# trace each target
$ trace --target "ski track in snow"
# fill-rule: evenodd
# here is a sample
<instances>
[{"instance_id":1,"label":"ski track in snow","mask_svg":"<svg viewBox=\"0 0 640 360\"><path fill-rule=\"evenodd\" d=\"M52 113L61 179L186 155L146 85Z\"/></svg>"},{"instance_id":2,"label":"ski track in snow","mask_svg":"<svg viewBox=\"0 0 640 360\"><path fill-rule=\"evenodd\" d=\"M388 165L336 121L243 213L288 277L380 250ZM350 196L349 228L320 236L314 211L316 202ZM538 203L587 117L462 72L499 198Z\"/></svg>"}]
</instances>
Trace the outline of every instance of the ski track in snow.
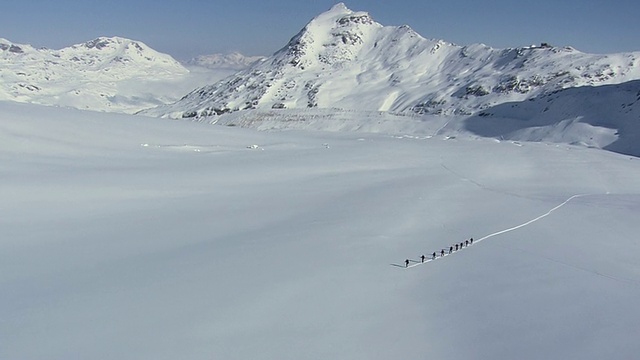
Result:
<instances>
[{"instance_id":1,"label":"ski track in snow","mask_svg":"<svg viewBox=\"0 0 640 360\"><path fill-rule=\"evenodd\" d=\"M523 228L548 216L571 201L577 198L589 196L608 195L611 193L604 184L605 193L599 194L577 194L571 196L561 203L543 214L521 224L489 234L478 239L474 239L472 244L465 247L461 247L453 252L449 253L448 249L441 249L445 251L445 254L439 257L436 251L436 258L431 258L420 261L409 259L410 265L406 266L395 264L391 265L406 269L437 260L453 254L481 241L513 231ZM505 248L519 251L542 258L555 263L586 272L609 279L637 286L640 286L640 282L636 280L617 277L599 272L594 270L578 266L542 255L532 253L522 249L508 247L502 246ZM499 193L506 195L530 199L521 195L489 188L474 180L463 176L448 167L443 163L440 165L446 170L464 181L468 181L482 189Z\"/></svg>"},{"instance_id":2,"label":"ski track in snow","mask_svg":"<svg viewBox=\"0 0 640 360\"><path fill-rule=\"evenodd\" d=\"M480 242L493 237L501 235L505 233L517 230L540 220L550 215L555 211L575 199L581 197L599 195L601 194L578 194L570 197L560 204L554 207L545 213L521 224L502 230L492 233L480 238L473 240L473 244L458 249L450 254L448 253L448 249L445 249L445 255L443 256L428 259L423 262L409 259L410 263L414 263L407 266L396 264L390 264L393 266L401 267L406 269L431 262L454 254Z\"/></svg>"},{"instance_id":3,"label":"ski track in snow","mask_svg":"<svg viewBox=\"0 0 640 360\"><path fill-rule=\"evenodd\" d=\"M556 206L547 212L541 215L522 224L506 229L487 235L479 239L475 240L475 242L479 242L487 239L492 237L516 230L531 224L544 218L548 216L556 210L562 207L574 199L580 197L597 195L599 194L578 194L570 197L566 200L560 204Z\"/></svg>"},{"instance_id":4,"label":"ski track in snow","mask_svg":"<svg viewBox=\"0 0 640 360\"><path fill-rule=\"evenodd\" d=\"M496 236L519 229L550 215L551 213L565 205L572 200L579 197L591 195L596 195L594 194L578 194L570 197L560 204L556 206L547 212L535 218L518 225L490 234L478 239L474 239L472 244L449 253L449 249L440 249L445 251L444 254L439 257L436 255L443 254L436 252L435 258L432 257L423 261L419 261L408 259L411 264L407 266L398 264L390 264L393 266L400 267L406 269L437 260L455 253L473 244L487 239ZM521 198L530 199L530 198L521 195L490 188L472 179L466 177L456 172L445 165L442 160L440 166L463 181L467 181L482 189L507 195Z\"/></svg>"},{"instance_id":5,"label":"ski track in snow","mask_svg":"<svg viewBox=\"0 0 640 360\"><path fill-rule=\"evenodd\" d=\"M563 202L543 214L521 224L502 230L486 235L478 239L474 239L473 244L463 247L450 253L445 248L445 255L427 259L423 262L417 260L409 259L411 265L407 266L396 264L390 264L393 266L400 267L404 269L412 268L424 264L452 255L484 240L523 228L548 216L568 203L577 198L589 196L601 196L611 194L607 192L604 194L577 194L570 197ZM505 246L500 246L506 249L512 250L516 250L568 267L608 279L640 287L640 281L632 279L618 277L587 268L579 266L559 260L535 253L530 252L522 249Z\"/></svg>"}]
</instances>

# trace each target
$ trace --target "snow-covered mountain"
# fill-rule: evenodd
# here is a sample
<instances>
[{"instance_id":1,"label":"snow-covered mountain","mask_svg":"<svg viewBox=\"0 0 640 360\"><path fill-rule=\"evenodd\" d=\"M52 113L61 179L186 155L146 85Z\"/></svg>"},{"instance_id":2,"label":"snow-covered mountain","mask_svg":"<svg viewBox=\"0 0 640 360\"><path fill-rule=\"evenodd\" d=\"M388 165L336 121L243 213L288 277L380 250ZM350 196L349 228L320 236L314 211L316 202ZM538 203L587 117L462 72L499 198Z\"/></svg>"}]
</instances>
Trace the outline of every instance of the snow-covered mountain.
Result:
<instances>
[{"instance_id":1,"label":"snow-covered mountain","mask_svg":"<svg viewBox=\"0 0 640 360\"><path fill-rule=\"evenodd\" d=\"M132 112L178 99L167 95L166 89L160 84L182 79L189 74L188 70L170 56L157 52L141 42L117 37L101 37L94 40L57 50L45 49L36 49L29 45L16 44L4 39L0 39L0 100L5 100L108 111Z\"/></svg>"},{"instance_id":2,"label":"snow-covered mountain","mask_svg":"<svg viewBox=\"0 0 640 360\"><path fill-rule=\"evenodd\" d=\"M640 156L640 79L619 84L596 86L585 86L560 90L532 98L526 101L503 103L480 112L464 120L463 128L481 136L523 141L546 141L550 142L576 144L605 149L621 153Z\"/></svg>"},{"instance_id":3,"label":"snow-covered mountain","mask_svg":"<svg viewBox=\"0 0 640 360\"><path fill-rule=\"evenodd\" d=\"M226 54L217 54L201 55L186 61L185 65L192 66L198 66L213 69L222 69L241 70L246 68L256 62L264 59L264 56L246 56L238 52L233 52Z\"/></svg>"},{"instance_id":4,"label":"snow-covered mountain","mask_svg":"<svg viewBox=\"0 0 640 360\"><path fill-rule=\"evenodd\" d=\"M365 12L352 11L341 3L312 20L278 52L225 80L193 91L174 104L153 109L147 114L171 117L203 117L247 109L296 108L335 108L421 114L470 115L505 102L522 101L533 97L567 88L590 85L616 84L640 78L640 52L605 55L586 54L570 47L558 47L543 43L539 46L503 49L496 49L480 44L460 46L440 40L426 39L407 26L384 26L376 22Z\"/></svg>"},{"instance_id":5,"label":"snow-covered mountain","mask_svg":"<svg viewBox=\"0 0 640 360\"><path fill-rule=\"evenodd\" d=\"M570 144L603 149L625 154L640 156L640 79L620 84L569 88L537 96L524 101L502 103L485 109L472 116L446 116L436 115L398 114L388 112L315 108L299 109L252 109L206 118L208 122L221 125L247 127L262 130L274 130L287 129L350 132L355 131L392 134L415 137L432 137L436 135L450 137L487 137L504 140Z\"/></svg>"},{"instance_id":6,"label":"snow-covered mountain","mask_svg":"<svg viewBox=\"0 0 640 360\"><path fill-rule=\"evenodd\" d=\"M581 144L640 156L640 80L640 52L604 55L586 54L569 47L555 47L547 44L511 49L494 49L481 44L458 46L444 41L424 38L406 26L384 26L376 22L365 12L353 12L343 4L338 4L311 21L284 47L268 58L247 57L237 53L196 57L185 67L169 56L157 52L140 42L121 38L100 38L60 50L38 49L0 39L0 99L102 111L138 113L154 116L204 119L221 124L257 127L263 129L288 127L327 130L362 130L397 133L423 132L422 121L431 120L443 125L439 132L460 133L470 131L476 135L524 141L544 141ZM362 111L362 117L344 116L344 111Z\"/></svg>"}]
</instances>

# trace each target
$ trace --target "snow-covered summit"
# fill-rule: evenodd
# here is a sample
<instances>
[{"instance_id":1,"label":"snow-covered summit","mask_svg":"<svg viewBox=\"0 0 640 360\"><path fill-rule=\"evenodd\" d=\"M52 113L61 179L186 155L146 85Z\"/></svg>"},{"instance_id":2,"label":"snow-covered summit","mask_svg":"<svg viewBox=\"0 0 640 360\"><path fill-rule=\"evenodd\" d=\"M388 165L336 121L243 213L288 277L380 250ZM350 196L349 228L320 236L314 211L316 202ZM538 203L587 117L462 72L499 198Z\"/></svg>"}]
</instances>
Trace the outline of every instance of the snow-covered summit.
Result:
<instances>
[{"instance_id":1,"label":"snow-covered summit","mask_svg":"<svg viewBox=\"0 0 640 360\"><path fill-rule=\"evenodd\" d=\"M315 18L304 28L283 48L275 55L285 59L289 64L302 70L317 68L325 68L325 65L336 65L343 62L355 60L362 47L370 37L381 25L373 21L367 12L354 12L348 9L343 3L339 3L326 12Z\"/></svg>"},{"instance_id":2,"label":"snow-covered summit","mask_svg":"<svg viewBox=\"0 0 640 360\"><path fill-rule=\"evenodd\" d=\"M131 112L170 101L159 96L145 96L149 89L143 92L137 89L131 95L124 84L173 79L186 75L190 72L170 56L156 51L141 42L118 37L101 37L90 41L58 50L36 49L29 45L16 44L4 39L0 39L0 100L6 100L107 111Z\"/></svg>"},{"instance_id":3,"label":"snow-covered summit","mask_svg":"<svg viewBox=\"0 0 640 360\"><path fill-rule=\"evenodd\" d=\"M306 108L310 107L384 111L418 114L471 114L508 101L521 101L546 93L577 86L615 84L640 78L640 52L605 55L586 54L569 47L558 47L543 43L539 46L503 49L496 49L480 44L460 46L441 40L426 39L407 26L384 26L376 22L365 12L350 10L341 2L313 19L281 49L266 59L221 82L195 90L173 105L151 110L148 114L172 117L200 117L247 109L292 108Z\"/></svg>"},{"instance_id":4,"label":"snow-covered summit","mask_svg":"<svg viewBox=\"0 0 640 360\"><path fill-rule=\"evenodd\" d=\"M12 54L23 54L25 51L25 46L28 50L33 48L29 45L18 45L13 43L6 39L2 38L0 38L0 51L2 51L3 58L7 58L6 57Z\"/></svg>"},{"instance_id":5,"label":"snow-covered summit","mask_svg":"<svg viewBox=\"0 0 640 360\"><path fill-rule=\"evenodd\" d=\"M91 69L99 70L104 68L125 67L130 71L145 69L150 73L162 73L185 72L180 64L169 55L160 53L152 49L140 41L136 41L119 37L100 37L82 44L77 44L59 51L61 58L86 66Z\"/></svg>"}]
</instances>

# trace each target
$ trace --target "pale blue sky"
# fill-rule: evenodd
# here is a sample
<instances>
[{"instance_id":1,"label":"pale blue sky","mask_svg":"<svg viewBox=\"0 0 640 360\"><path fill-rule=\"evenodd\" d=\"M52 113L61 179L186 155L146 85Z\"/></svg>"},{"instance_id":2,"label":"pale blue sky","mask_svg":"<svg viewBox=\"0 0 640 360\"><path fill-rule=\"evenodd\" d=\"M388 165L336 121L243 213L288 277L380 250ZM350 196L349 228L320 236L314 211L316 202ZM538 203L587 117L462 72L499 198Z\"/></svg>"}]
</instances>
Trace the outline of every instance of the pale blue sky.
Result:
<instances>
[{"instance_id":1,"label":"pale blue sky","mask_svg":"<svg viewBox=\"0 0 640 360\"><path fill-rule=\"evenodd\" d=\"M90 40L100 36L119 36L141 41L155 49L181 59L187 59L197 55L238 51L248 55L269 55L280 48L315 16L331 8L337 1L321 0L308 1L298 0L127 0L1 0L0 37L18 43L57 49ZM601 53L640 51L640 0L626 0L430 0L343 1L353 11L368 11L376 21L384 25L408 25L424 37L441 39L461 45L483 43L496 48L515 47L545 42L561 46L570 45L584 52Z\"/></svg>"}]
</instances>

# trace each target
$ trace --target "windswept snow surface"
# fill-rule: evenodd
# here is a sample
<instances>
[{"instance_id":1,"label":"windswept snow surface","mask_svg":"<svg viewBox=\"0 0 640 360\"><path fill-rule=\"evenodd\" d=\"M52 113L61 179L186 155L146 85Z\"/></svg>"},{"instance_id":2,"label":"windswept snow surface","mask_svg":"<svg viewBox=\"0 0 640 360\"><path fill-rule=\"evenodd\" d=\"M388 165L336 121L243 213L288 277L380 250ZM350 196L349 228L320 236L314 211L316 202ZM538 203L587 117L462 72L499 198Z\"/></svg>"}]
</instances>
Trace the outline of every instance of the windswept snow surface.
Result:
<instances>
[{"instance_id":1,"label":"windswept snow surface","mask_svg":"<svg viewBox=\"0 0 640 360\"><path fill-rule=\"evenodd\" d=\"M259 132L241 128L0 102L0 359L367 359L632 359L639 353L640 243L637 239L640 208L640 159L584 147L437 135L444 124L434 122L429 136L288 131ZM406 269L394 266L470 238L483 240L441 259Z\"/></svg>"}]
</instances>

